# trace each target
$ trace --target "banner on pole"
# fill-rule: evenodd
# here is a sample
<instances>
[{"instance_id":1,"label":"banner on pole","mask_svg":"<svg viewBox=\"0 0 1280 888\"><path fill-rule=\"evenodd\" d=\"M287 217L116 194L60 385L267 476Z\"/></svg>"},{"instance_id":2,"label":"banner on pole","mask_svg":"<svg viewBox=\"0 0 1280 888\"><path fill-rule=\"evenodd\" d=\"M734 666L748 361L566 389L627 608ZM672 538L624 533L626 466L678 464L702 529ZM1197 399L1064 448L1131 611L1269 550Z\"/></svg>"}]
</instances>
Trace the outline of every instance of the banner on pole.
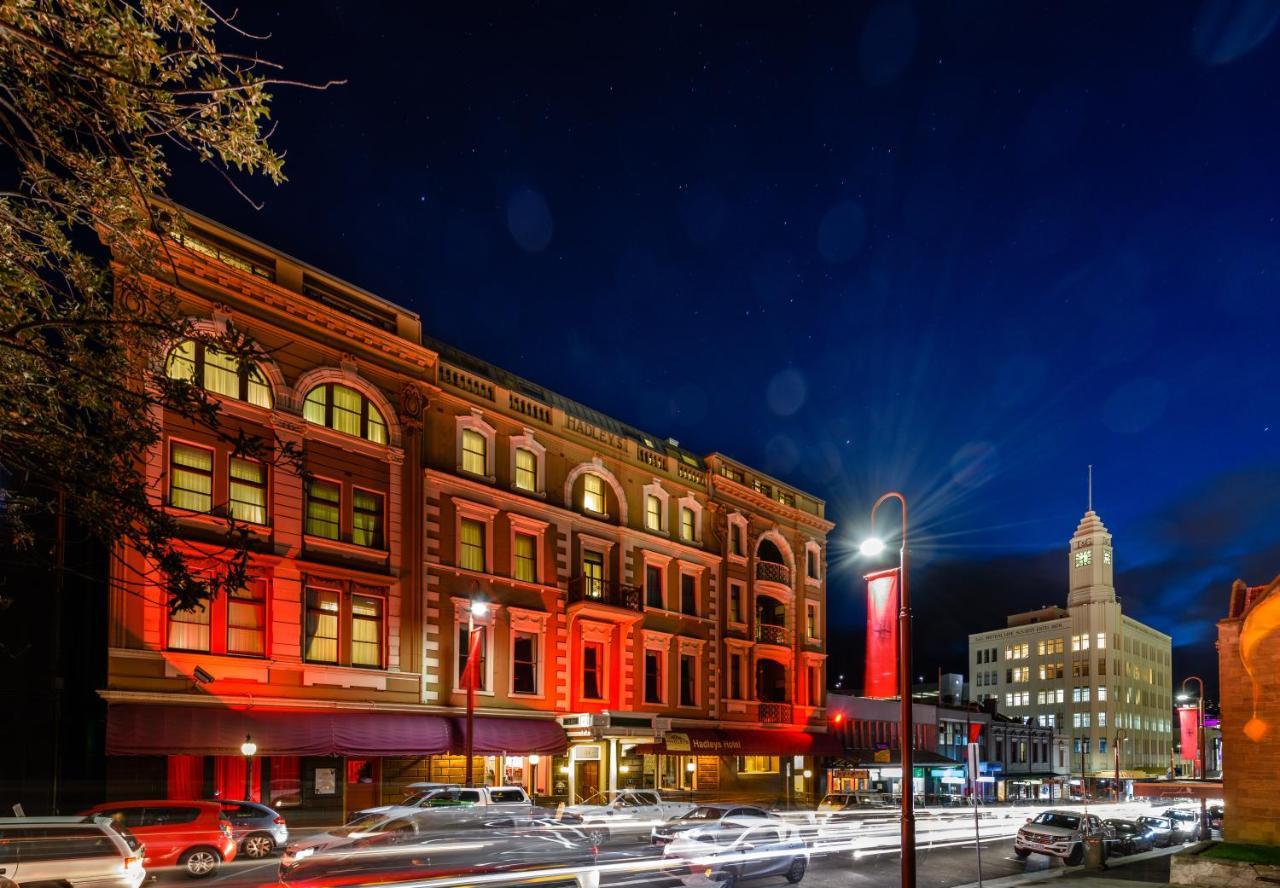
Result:
<instances>
[{"instance_id":1,"label":"banner on pole","mask_svg":"<svg viewBox=\"0 0 1280 888\"><path fill-rule=\"evenodd\" d=\"M1178 707L1180 732L1181 758L1185 761L1193 761L1197 759L1199 746L1198 733L1198 707Z\"/></svg>"},{"instance_id":2,"label":"banner on pole","mask_svg":"<svg viewBox=\"0 0 1280 888\"><path fill-rule=\"evenodd\" d=\"M898 695L898 615L899 607L898 568L869 574L863 576L867 584L867 625L864 691L865 697L886 698Z\"/></svg>"}]
</instances>

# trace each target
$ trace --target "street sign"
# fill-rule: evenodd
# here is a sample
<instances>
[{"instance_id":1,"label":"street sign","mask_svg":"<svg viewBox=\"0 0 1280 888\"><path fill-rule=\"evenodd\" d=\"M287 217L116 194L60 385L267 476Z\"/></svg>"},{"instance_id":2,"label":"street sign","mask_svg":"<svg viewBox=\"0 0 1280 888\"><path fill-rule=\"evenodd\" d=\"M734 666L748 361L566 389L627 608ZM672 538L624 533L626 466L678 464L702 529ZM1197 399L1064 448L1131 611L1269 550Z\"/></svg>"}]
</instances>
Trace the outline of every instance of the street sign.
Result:
<instances>
[{"instance_id":1,"label":"street sign","mask_svg":"<svg viewBox=\"0 0 1280 888\"><path fill-rule=\"evenodd\" d=\"M970 779L976 781L979 774L980 766L980 747L977 742L967 744L968 769Z\"/></svg>"}]
</instances>

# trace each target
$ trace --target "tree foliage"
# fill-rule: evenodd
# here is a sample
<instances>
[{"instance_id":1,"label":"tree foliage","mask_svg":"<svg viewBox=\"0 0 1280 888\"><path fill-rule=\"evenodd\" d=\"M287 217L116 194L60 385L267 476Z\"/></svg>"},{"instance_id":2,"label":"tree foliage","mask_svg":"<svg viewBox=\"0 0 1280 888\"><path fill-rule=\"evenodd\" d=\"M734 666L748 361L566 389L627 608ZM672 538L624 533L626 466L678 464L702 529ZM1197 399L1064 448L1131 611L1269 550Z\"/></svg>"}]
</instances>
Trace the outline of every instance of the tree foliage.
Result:
<instances>
[{"instance_id":1,"label":"tree foliage","mask_svg":"<svg viewBox=\"0 0 1280 888\"><path fill-rule=\"evenodd\" d=\"M230 442L236 453L269 461L282 458L275 443L237 435L220 420L217 400L195 384L165 375L162 356L177 340L194 339L252 365L256 351L234 327L215 334L192 328L163 288L146 284L167 277L169 249L181 235L181 218L157 204L172 173L165 152L186 152L228 179L244 173L282 182L282 158L269 144L269 104L278 66L218 48L228 38L251 44L254 39L199 0L0 0L0 144L4 150L0 208L0 547L39 554L41 521L60 507L118 552L122 542L146 556L148 576L123 577L124 583L162 585L173 609L198 607L203 600L245 583L250 535L228 518L224 537L197 559L176 541L179 517L154 499L141 470L146 452L160 440L157 408L186 418Z\"/></svg>"}]
</instances>

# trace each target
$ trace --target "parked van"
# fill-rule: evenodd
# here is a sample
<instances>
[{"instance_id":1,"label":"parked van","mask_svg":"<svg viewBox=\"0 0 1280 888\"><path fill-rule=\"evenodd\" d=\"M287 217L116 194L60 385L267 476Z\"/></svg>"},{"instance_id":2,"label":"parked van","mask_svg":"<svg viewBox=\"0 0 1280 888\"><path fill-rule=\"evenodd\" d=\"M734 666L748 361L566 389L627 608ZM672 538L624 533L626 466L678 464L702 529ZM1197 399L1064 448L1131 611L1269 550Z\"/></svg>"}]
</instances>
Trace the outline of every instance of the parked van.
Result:
<instances>
[{"instance_id":1,"label":"parked van","mask_svg":"<svg viewBox=\"0 0 1280 888\"><path fill-rule=\"evenodd\" d=\"M0 885L6 880L17 885L41 883L99 888L139 888L145 877L142 845L127 828L113 824L108 818L75 816L71 817L22 817L0 818Z\"/></svg>"}]
</instances>

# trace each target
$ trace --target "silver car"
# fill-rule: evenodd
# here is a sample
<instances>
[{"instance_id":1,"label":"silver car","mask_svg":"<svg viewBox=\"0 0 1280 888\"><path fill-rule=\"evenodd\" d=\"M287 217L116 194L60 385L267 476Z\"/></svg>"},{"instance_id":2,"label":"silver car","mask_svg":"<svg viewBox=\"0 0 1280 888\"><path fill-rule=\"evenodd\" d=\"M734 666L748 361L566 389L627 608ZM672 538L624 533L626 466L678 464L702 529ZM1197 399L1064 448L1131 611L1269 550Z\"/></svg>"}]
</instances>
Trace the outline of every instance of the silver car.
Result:
<instances>
[{"instance_id":1,"label":"silver car","mask_svg":"<svg viewBox=\"0 0 1280 888\"><path fill-rule=\"evenodd\" d=\"M803 879L807 866L809 853L805 843L791 825L772 818L751 818L745 817L689 831L679 835L664 848L664 859L668 862L667 871L692 888L716 885L720 888L733 888L738 881L782 874L793 885Z\"/></svg>"},{"instance_id":2,"label":"silver car","mask_svg":"<svg viewBox=\"0 0 1280 888\"><path fill-rule=\"evenodd\" d=\"M262 859L288 844L288 830L285 818L272 808L255 802L220 800L223 814L230 822L233 836L242 854L250 859Z\"/></svg>"},{"instance_id":3,"label":"silver car","mask_svg":"<svg viewBox=\"0 0 1280 888\"><path fill-rule=\"evenodd\" d=\"M120 827L101 817L24 817L20 818L0 818L0 884L34 885L87 886L94 888L139 888L145 877L142 846L127 828Z\"/></svg>"}]
</instances>

